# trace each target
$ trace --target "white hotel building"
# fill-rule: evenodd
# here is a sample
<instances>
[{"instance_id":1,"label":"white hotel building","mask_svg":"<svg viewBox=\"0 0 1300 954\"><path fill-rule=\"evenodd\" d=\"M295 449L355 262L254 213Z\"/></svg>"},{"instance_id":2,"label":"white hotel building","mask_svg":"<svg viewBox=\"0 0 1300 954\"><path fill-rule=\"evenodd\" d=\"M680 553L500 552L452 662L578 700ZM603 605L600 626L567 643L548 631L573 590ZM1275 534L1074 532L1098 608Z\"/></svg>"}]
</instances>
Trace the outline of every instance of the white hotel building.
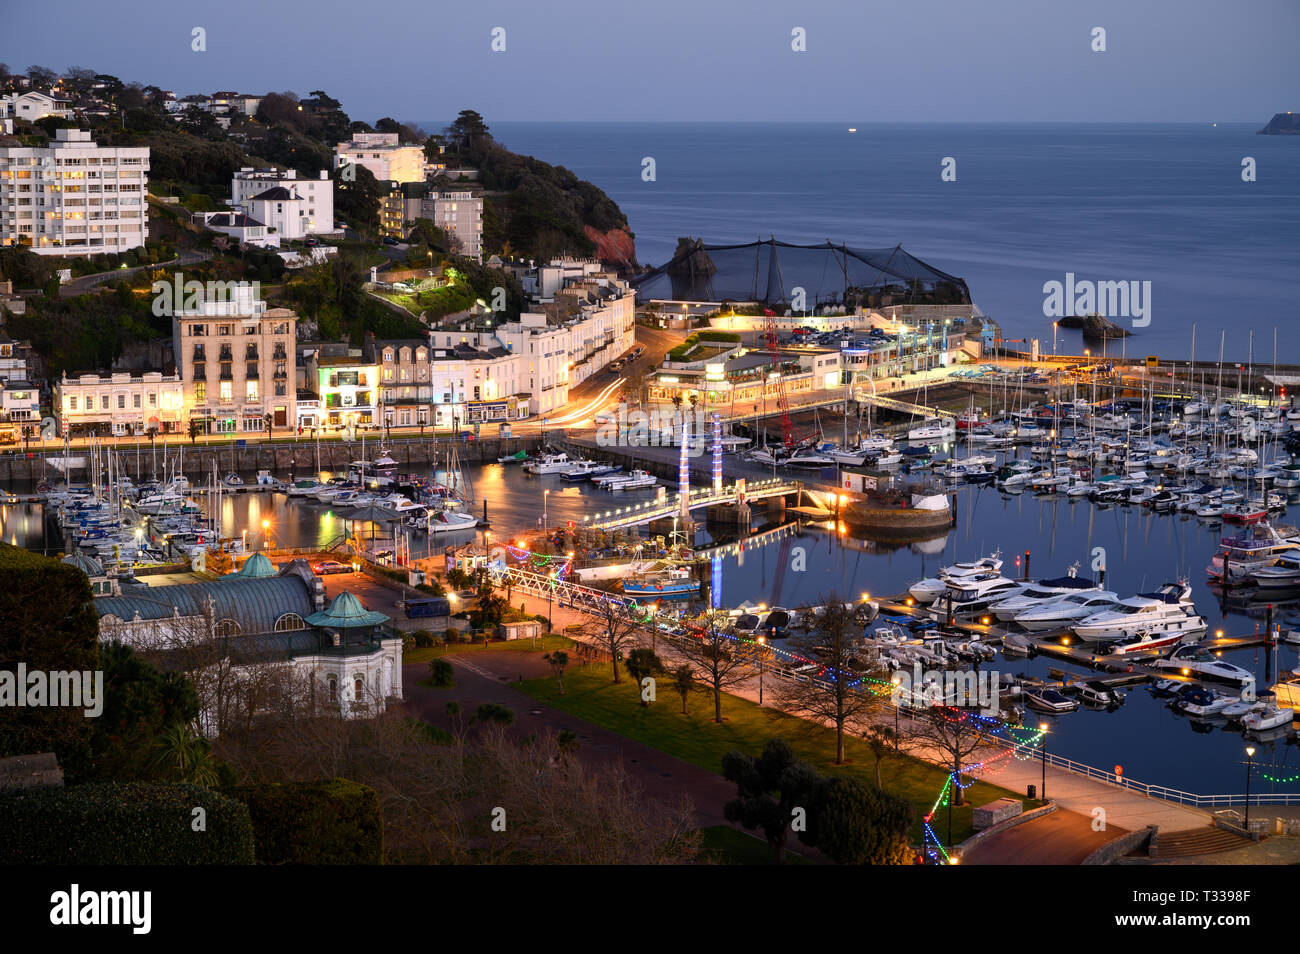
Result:
<instances>
[{"instance_id":1,"label":"white hotel building","mask_svg":"<svg viewBox=\"0 0 1300 954\"><path fill-rule=\"evenodd\" d=\"M144 246L148 235L147 185L149 166L149 148L100 147L86 130L58 129L55 140L46 147L0 146L0 246L29 245L35 253L58 255L86 255L125 251Z\"/></svg>"},{"instance_id":2,"label":"white hotel building","mask_svg":"<svg viewBox=\"0 0 1300 954\"><path fill-rule=\"evenodd\" d=\"M298 178L296 170L257 169L246 167L235 173L232 183L231 206L277 233L281 240L296 240L315 234L334 232L334 205L333 182L323 169L318 179Z\"/></svg>"},{"instance_id":3,"label":"white hotel building","mask_svg":"<svg viewBox=\"0 0 1300 954\"><path fill-rule=\"evenodd\" d=\"M146 372L140 375L121 372L102 376L96 373L61 379L53 388L53 405L57 415L61 436L75 436L89 432L116 436L145 434L152 426L160 434L182 432L184 397L184 387L178 375L165 376L160 372Z\"/></svg>"}]
</instances>

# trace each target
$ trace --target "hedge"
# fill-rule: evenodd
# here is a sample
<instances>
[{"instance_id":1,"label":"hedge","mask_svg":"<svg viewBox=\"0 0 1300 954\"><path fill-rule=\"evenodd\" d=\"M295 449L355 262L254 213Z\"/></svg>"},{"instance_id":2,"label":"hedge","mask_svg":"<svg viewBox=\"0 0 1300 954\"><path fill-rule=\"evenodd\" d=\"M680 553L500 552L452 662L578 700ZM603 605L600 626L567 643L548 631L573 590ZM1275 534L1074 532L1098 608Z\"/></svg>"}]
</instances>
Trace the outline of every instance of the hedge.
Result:
<instances>
[{"instance_id":1,"label":"hedge","mask_svg":"<svg viewBox=\"0 0 1300 954\"><path fill-rule=\"evenodd\" d=\"M377 793L372 788L344 779L242 786L228 790L227 794L245 804L251 816L258 864L380 864L383 856L383 825Z\"/></svg>"},{"instance_id":2,"label":"hedge","mask_svg":"<svg viewBox=\"0 0 1300 954\"><path fill-rule=\"evenodd\" d=\"M0 863L30 865L74 864L79 865L216 865L253 864L255 855L253 830L248 807L211 789L186 783L100 783L61 788L24 789L0 792ZM194 831L196 807L204 809L204 830Z\"/></svg>"}]
</instances>

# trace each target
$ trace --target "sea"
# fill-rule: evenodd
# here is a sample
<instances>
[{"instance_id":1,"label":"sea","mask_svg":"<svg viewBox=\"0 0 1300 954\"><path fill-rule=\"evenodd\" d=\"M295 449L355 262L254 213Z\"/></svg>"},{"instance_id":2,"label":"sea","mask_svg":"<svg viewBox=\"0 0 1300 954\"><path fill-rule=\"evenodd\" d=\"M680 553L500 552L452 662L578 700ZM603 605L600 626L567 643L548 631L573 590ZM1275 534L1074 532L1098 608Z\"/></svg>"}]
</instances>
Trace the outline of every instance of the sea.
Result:
<instances>
[{"instance_id":1,"label":"sea","mask_svg":"<svg viewBox=\"0 0 1300 954\"><path fill-rule=\"evenodd\" d=\"M1039 339L1044 352L1052 346L1052 318L1044 314L1045 282L1150 281L1150 322L1142 328L1116 317L1134 336L1106 346L1117 354L1153 355L1167 361L1224 359L1235 362L1300 362L1300 137L1255 135L1275 110L1264 104L1258 123L1140 124L514 123L492 124L492 134L508 148L567 168L605 190L627 215L641 264L661 265L671 258L679 237L694 236L709 244L743 243L772 237L795 244L830 242L865 248L902 247L917 258L966 281L977 307L1000 324L1006 339ZM1057 350L1082 352L1080 333L1060 330ZM956 181L941 176L948 158ZM1249 159L1254 181L1242 180ZM423 128L440 129L446 122L428 121ZM653 158L653 181L644 175Z\"/></svg>"}]
</instances>

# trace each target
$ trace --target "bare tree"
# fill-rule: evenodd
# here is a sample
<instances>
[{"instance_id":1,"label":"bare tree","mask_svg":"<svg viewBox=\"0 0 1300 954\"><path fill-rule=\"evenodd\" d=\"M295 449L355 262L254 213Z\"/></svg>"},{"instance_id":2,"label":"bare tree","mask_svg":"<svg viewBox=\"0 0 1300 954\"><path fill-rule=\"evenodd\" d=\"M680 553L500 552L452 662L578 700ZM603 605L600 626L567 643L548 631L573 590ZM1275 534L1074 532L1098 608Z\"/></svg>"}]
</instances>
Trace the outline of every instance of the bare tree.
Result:
<instances>
[{"instance_id":1,"label":"bare tree","mask_svg":"<svg viewBox=\"0 0 1300 954\"><path fill-rule=\"evenodd\" d=\"M986 743L987 735L981 723L976 720L971 710L939 706L933 706L916 722L912 731L913 738L922 744L932 747L953 776L953 805L960 806L964 803L964 792L958 783L963 765L969 764L970 758Z\"/></svg>"},{"instance_id":2,"label":"bare tree","mask_svg":"<svg viewBox=\"0 0 1300 954\"><path fill-rule=\"evenodd\" d=\"M597 644L611 655L613 671L613 680L616 685L621 682L619 661L626 647L634 646L640 624L630 616L622 605L611 599L605 599L597 609L599 615L582 624L581 636Z\"/></svg>"},{"instance_id":3,"label":"bare tree","mask_svg":"<svg viewBox=\"0 0 1300 954\"><path fill-rule=\"evenodd\" d=\"M714 722L722 723L722 694L728 689L740 684L750 675L751 666L757 662L756 645L743 642L725 624L725 617L709 613L697 634L688 636L678 647L685 658L696 680L704 684L714 694Z\"/></svg>"},{"instance_id":4,"label":"bare tree","mask_svg":"<svg viewBox=\"0 0 1300 954\"><path fill-rule=\"evenodd\" d=\"M858 650L860 627L853 606L834 594L821 598L822 607L816 612L809 634L790 640L796 649L811 658L816 658L823 668L807 681L785 680L778 683L776 694L788 711L819 724L833 725L836 735L836 765L845 763L845 731L861 732L869 723L871 714L879 708L879 700L863 680L874 675L872 668L862 663Z\"/></svg>"}]
</instances>

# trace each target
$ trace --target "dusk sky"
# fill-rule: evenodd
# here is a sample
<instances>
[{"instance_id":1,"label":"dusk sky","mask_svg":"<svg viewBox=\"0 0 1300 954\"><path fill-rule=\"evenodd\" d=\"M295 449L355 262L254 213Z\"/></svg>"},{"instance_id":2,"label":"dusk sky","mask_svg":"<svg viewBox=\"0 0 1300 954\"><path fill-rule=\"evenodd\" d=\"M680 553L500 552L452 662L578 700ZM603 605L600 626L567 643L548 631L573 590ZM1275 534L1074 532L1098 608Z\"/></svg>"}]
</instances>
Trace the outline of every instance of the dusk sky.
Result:
<instances>
[{"instance_id":1,"label":"dusk sky","mask_svg":"<svg viewBox=\"0 0 1300 954\"><path fill-rule=\"evenodd\" d=\"M49 6L6 2L0 59L16 72L34 63L61 70L73 64L185 93L232 89L244 92L328 90L354 118L448 119L462 108L476 108L489 120L804 121L1265 122L1274 112L1300 108L1300 3L1295 0L1094 0L1081 4L1041 0L922 0L861 2L740 0L654 0L649 3L492 1L450 4L397 0L372 5L342 0L295 3L237 0L209 4L168 0L65 0L56 10L66 29L51 29ZM1093 27L1106 28L1106 53L1091 51ZM207 52L191 51L192 28L205 28ZM791 50L792 29L806 30L806 53ZM496 26L506 29L504 53L490 49Z\"/></svg>"}]
</instances>

